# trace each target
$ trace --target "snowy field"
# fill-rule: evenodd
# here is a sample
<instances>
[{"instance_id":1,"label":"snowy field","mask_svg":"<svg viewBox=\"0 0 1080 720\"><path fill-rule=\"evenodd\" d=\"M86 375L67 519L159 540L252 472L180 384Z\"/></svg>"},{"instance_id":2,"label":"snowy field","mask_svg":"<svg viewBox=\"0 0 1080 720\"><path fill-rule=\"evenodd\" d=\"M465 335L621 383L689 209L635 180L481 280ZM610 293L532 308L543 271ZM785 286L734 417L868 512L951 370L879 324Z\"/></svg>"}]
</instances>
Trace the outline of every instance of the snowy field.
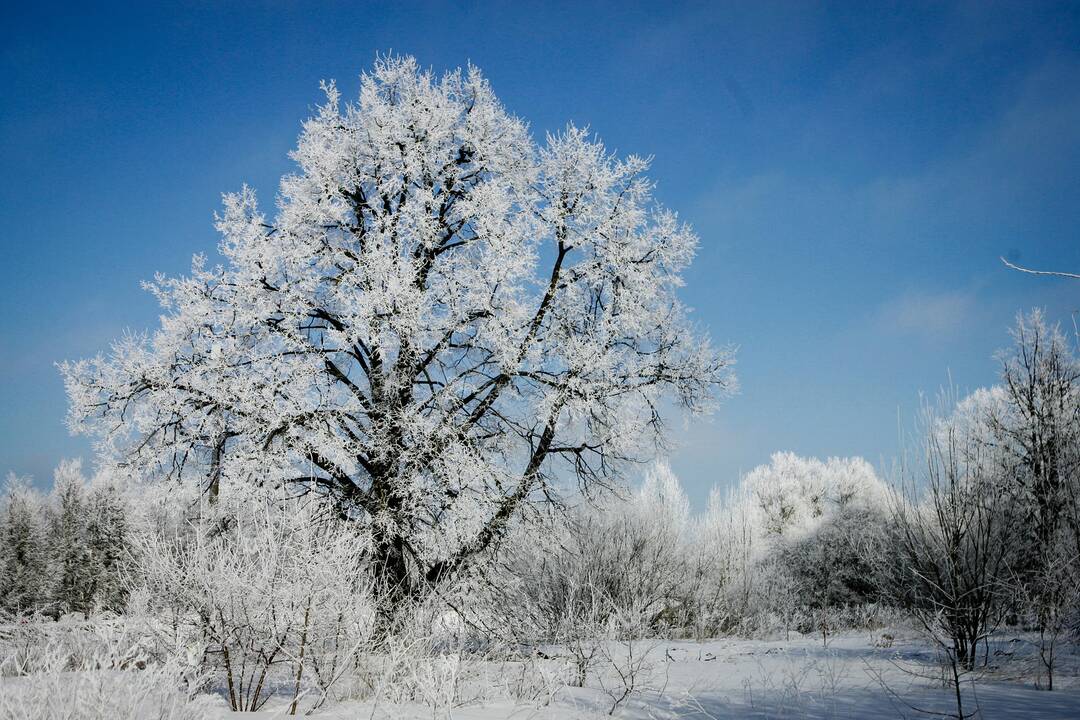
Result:
<instances>
[{"instance_id":1,"label":"snowy field","mask_svg":"<svg viewBox=\"0 0 1080 720\"><path fill-rule=\"evenodd\" d=\"M876 647L866 636L850 635L831 641L826 650L816 638L766 642L733 639L704 642L642 642L637 646L650 654L639 679L642 685L614 711L617 718L879 718L926 717L919 709L943 716L956 712L951 688L911 675L938 673L933 656L917 641L899 641L890 649ZM1063 680L1061 690L1050 693L1038 690L1022 679L1033 671L1030 657L1021 654L1022 640L991 649L1002 661L965 694L965 711L980 709L984 718L1080 718L1080 683L1076 682L1077 654L1068 655L1072 683ZM459 706L444 715L463 719L526 718L590 718L606 716L623 686L611 669L587 688L557 688L547 705L494 702ZM343 705L325 717L431 718L431 706L380 707L369 704ZM274 711L260 717L276 717Z\"/></svg>"},{"instance_id":2,"label":"snowy field","mask_svg":"<svg viewBox=\"0 0 1080 720\"><path fill-rule=\"evenodd\" d=\"M648 652L639 669L638 688L615 708L614 717L642 719L661 718L799 718L834 719L946 717L957 712L953 690L930 677L941 672L932 653L917 638L896 639L891 648L878 647L881 639L856 633L832 639L824 649L819 638L766 641L727 639L708 641L638 641L634 652ZM1033 686L1038 664L1030 644L1019 638L991 643L989 669L964 685L964 713L980 711L982 718L1080 718L1080 650L1069 646L1062 655L1058 690L1049 693ZM450 708L419 704L344 703L315 716L329 718L424 719L447 716L461 720L605 718L624 687L612 666L590 678L585 688L555 686L550 696L534 703L482 698ZM460 682L468 684L478 676L513 678L520 666L464 670ZM288 708L279 708L248 715L253 718L281 718ZM476 695L499 695L496 687L475 688ZM625 648L611 648L613 658L625 658ZM231 715L223 706L217 718Z\"/></svg>"},{"instance_id":3,"label":"snowy field","mask_svg":"<svg viewBox=\"0 0 1080 720\"><path fill-rule=\"evenodd\" d=\"M311 716L329 719L379 718L389 720L444 718L491 720L496 718L575 719L613 717L642 719L681 718L803 718L830 719L956 717L955 695L942 681L935 655L915 636L883 642L882 635L847 633L822 646L820 638L794 637L789 640L635 641L631 656L624 644L607 645L597 656L602 660L590 669L585 688L565 685L567 663L565 651L551 647L528 661L476 662L448 654L436 667L426 666L428 696L412 702L348 700L348 682L340 686L345 697ZM1080 718L1080 652L1073 646L1063 647L1054 692L1037 689L1038 665L1032 644L1015 636L990 643L987 668L964 681L964 713L984 718ZM201 696L194 705L158 713L164 694L137 680L137 672L100 671L96 682L83 675L52 678L49 691L56 694L81 693L87 713L54 717L132 718L155 717L214 720L234 717L222 695ZM30 678L0 679L1 709L15 707ZM242 715L259 720L289 716L289 702L272 699L262 711ZM142 707L132 713L130 702L138 695Z\"/></svg>"}]
</instances>

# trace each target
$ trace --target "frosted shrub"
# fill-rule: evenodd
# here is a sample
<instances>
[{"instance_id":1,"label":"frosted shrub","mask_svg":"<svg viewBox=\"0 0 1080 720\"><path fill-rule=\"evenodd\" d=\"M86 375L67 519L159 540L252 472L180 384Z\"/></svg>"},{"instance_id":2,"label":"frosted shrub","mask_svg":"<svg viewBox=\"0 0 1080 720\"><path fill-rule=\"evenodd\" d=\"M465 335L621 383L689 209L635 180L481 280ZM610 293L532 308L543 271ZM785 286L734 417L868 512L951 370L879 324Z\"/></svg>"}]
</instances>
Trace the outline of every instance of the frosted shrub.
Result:
<instances>
[{"instance_id":1,"label":"frosted shrub","mask_svg":"<svg viewBox=\"0 0 1080 720\"><path fill-rule=\"evenodd\" d=\"M53 622L35 618L23 618L0 626L0 715L6 720L55 720L77 718L81 720L192 720L205 717L204 703L192 699L197 685L189 669L185 669L179 661L150 662L141 642L141 634L126 622L113 618L92 622Z\"/></svg>"},{"instance_id":2,"label":"frosted shrub","mask_svg":"<svg viewBox=\"0 0 1080 720\"><path fill-rule=\"evenodd\" d=\"M325 702L335 681L351 670L349 663L358 646L370 637L374 621L370 582L361 565L368 544L354 524L347 524L329 515L329 507L318 501L275 502L253 497L235 501L226 508L209 508L196 519L173 530L156 531L141 540L142 578L149 611L157 618L157 635L167 645L176 645L201 658L225 692L233 710L258 710L277 689L286 691L291 700L290 711L295 714L302 698L315 707Z\"/></svg>"}]
</instances>

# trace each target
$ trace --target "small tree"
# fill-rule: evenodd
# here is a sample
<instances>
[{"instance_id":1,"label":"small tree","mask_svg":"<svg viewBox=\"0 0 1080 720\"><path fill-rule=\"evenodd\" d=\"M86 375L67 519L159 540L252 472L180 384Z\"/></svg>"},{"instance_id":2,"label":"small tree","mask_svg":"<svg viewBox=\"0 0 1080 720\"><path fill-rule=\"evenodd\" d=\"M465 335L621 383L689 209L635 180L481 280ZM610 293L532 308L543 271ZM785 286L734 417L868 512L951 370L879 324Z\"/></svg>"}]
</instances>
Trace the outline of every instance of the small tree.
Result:
<instances>
[{"instance_id":1,"label":"small tree","mask_svg":"<svg viewBox=\"0 0 1080 720\"><path fill-rule=\"evenodd\" d=\"M88 618L93 608L95 585L94 571L87 533L88 509L85 496L85 479L82 474L81 461L61 461L54 474L48 550L52 586L51 591L52 602L60 613L78 612Z\"/></svg>"},{"instance_id":2,"label":"small tree","mask_svg":"<svg viewBox=\"0 0 1080 720\"><path fill-rule=\"evenodd\" d=\"M94 607L116 613L122 612L128 594L121 577L128 559L131 539L128 514L129 508L119 487L106 478L98 480L90 489L86 501L86 543L88 551Z\"/></svg>"},{"instance_id":3,"label":"small tree","mask_svg":"<svg viewBox=\"0 0 1080 720\"><path fill-rule=\"evenodd\" d=\"M763 548L753 512L744 487L740 486L729 491L725 496L716 488L711 491L706 515L697 529L697 545L698 561L703 580L699 585L699 615L703 626L698 629L699 638L729 629L748 618L755 587L754 565L760 557Z\"/></svg>"},{"instance_id":4,"label":"small tree","mask_svg":"<svg viewBox=\"0 0 1080 720\"><path fill-rule=\"evenodd\" d=\"M930 639L943 651L950 673L960 719L965 717L961 692L961 679L976 668L978 646L999 623L1004 606L1016 521L1015 506L998 477L987 476L989 466L977 460L980 450L969 435L959 433L951 418L940 419L927 407L920 484L914 476L906 478L894 501L891 544L896 556L885 558L889 588L895 601L912 612Z\"/></svg>"},{"instance_id":5,"label":"small tree","mask_svg":"<svg viewBox=\"0 0 1080 720\"><path fill-rule=\"evenodd\" d=\"M1037 608L1057 605L1057 599L1039 600L1037 596L1045 589L1052 594L1057 583L1050 581L1063 569L1048 567L1061 559L1061 529L1068 528L1073 550L1067 555L1075 558L1080 552L1080 485L1077 480L1080 475L1080 365L1059 328L1047 324L1039 310L1026 315L1019 315L1012 333L1015 345L1000 354L1003 402L987 405L991 435L988 439L1010 463L1011 490L1022 512L1023 535L1017 538L1025 547L1017 562L1016 577L1029 585L1022 593L1032 599ZM1041 628L1048 619L1040 613L1036 618Z\"/></svg>"},{"instance_id":6,"label":"small tree","mask_svg":"<svg viewBox=\"0 0 1080 720\"><path fill-rule=\"evenodd\" d=\"M1038 645L1039 659L1045 672L1046 683L1045 688L1049 691L1054 690L1054 678L1062 639L1075 632L1080 608L1080 564L1071 549L1071 542L1059 542L1051 547L1052 554L1039 560L1037 572L1033 574L1030 570L1016 571L1013 575L1020 608L1035 624L1038 630Z\"/></svg>"},{"instance_id":7,"label":"small tree","mask_svg":"<svg viewBox=\"0 0 1080 720\"><path fill-rule=\"evenodd\" d=\"M296 713L301 698L309 696L316 707L326 699L334 683L349 669L353 657L370 635L374 619L373 596L361 564L367 540L351 525L329 516L322 502L275 501L255 494L207 509L195 522L175 524L138 536L134 546L141 566L130 580L148 604L148 615L156 621L165 647L191 647L223 681L232 710L258 711L269 698L271 686L288 685L292 691L291 715Z\"/></svg>"},{"instance_id":8,"label":"small tree","mask_svg":"<svg viewBox=\"0 0 1080 720\"><path fill-rule=\"evenodd\" d=\"M45 530L41 524L41 498L25 481L14 476L9 476L6 487L4 537L0 547L0 562L4 571L0 574L0 597L4 611L17 614L42 609L49 596L47 568L48 558L45 548Z\"/></svg>"},{"instance_id":9,"label":"small tree","mask_svg":"<svg viewBox=\"0 0 1080 720\"><path fill-rule=\"evenodd\" d=\"M784 564L791 575L802 599L816 615L816 626L827 646L833 611L842 607L877 600L881 591L880 582L872 559L879 550L880 535L886 519L876 512L863 508L845 510L830 519L811 534L788 544L781 552Z\"/></svg>"}]
</instances>

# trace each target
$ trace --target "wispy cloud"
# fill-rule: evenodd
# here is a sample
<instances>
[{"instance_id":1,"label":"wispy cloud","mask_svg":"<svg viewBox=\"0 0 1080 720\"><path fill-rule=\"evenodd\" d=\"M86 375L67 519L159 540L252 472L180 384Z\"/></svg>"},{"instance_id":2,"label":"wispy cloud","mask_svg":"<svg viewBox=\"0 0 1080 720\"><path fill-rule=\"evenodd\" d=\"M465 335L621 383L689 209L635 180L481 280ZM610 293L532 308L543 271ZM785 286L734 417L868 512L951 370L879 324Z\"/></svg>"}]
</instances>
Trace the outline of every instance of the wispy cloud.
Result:
<instances>
[{"instance_id":1,"label":"wispy cloud","mask_svg":"<svg viewBox=\"0 0 1080 720\"><path fill-rule=\"evenodd\" d=\"M974 292L960 290L937 293L924 291L910 291L888 301L881 306L878 315L880 326L887 331L891 329L906 334L918 335L930 338L943 338L956 335L971 318L977 303Z\"/></svg>"}]
</instances>

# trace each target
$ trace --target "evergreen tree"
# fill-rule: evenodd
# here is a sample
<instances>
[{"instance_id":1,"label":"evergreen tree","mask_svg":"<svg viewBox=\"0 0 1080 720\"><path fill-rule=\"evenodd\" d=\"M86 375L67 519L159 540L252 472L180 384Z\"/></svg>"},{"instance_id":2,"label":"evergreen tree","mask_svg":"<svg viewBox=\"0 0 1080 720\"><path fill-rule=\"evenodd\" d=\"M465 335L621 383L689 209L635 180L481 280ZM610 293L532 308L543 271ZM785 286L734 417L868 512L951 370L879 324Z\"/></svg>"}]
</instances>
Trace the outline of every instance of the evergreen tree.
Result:
<instances>
[{"instance_id":1,"label":"evergreen tree","mask_svg":"<svg viewBox=\"0 0 1080 720\"><path fill-rule=\"evenodd\" d=\"M81 461L61 461L55 472L52 498L53 510L50 524L51 534L48 551L51 566L52 598L53 604L60 613L81 612L87 617L92 609L93 591L93 575L90 560L90 550L87 544L86 519L85 482L81 470Z\"/></svg>"},{"instance_id":2,"label":"evergreen tree","mask_svg":"<svg viewBox=\"0 0 1080 720\"><path fill-rule=\"evenodd\" d=\"M111 483L103 483L92 489L88 495L87 508L86 542L89 551L94 607L114 612L121 612L126 599L126 593L120 579L120 570L129 540L126 507L118 487Z\"/></svg>"},{"instance_id":3,"label":"evergreen tree","mask_svg":"<svg viewBox=\"0 0 1080 720\"><path fill-rule=\"evenodd\" d=\"M40 523L40 497L21 479L10 475L6 489L5 516L3 542L0 546L0 566L3 570L0 586L0 606L9 613L21 613L41 608L46 598L46 556L43 546L43 530Z\"/></svg>"}]
</instances>

